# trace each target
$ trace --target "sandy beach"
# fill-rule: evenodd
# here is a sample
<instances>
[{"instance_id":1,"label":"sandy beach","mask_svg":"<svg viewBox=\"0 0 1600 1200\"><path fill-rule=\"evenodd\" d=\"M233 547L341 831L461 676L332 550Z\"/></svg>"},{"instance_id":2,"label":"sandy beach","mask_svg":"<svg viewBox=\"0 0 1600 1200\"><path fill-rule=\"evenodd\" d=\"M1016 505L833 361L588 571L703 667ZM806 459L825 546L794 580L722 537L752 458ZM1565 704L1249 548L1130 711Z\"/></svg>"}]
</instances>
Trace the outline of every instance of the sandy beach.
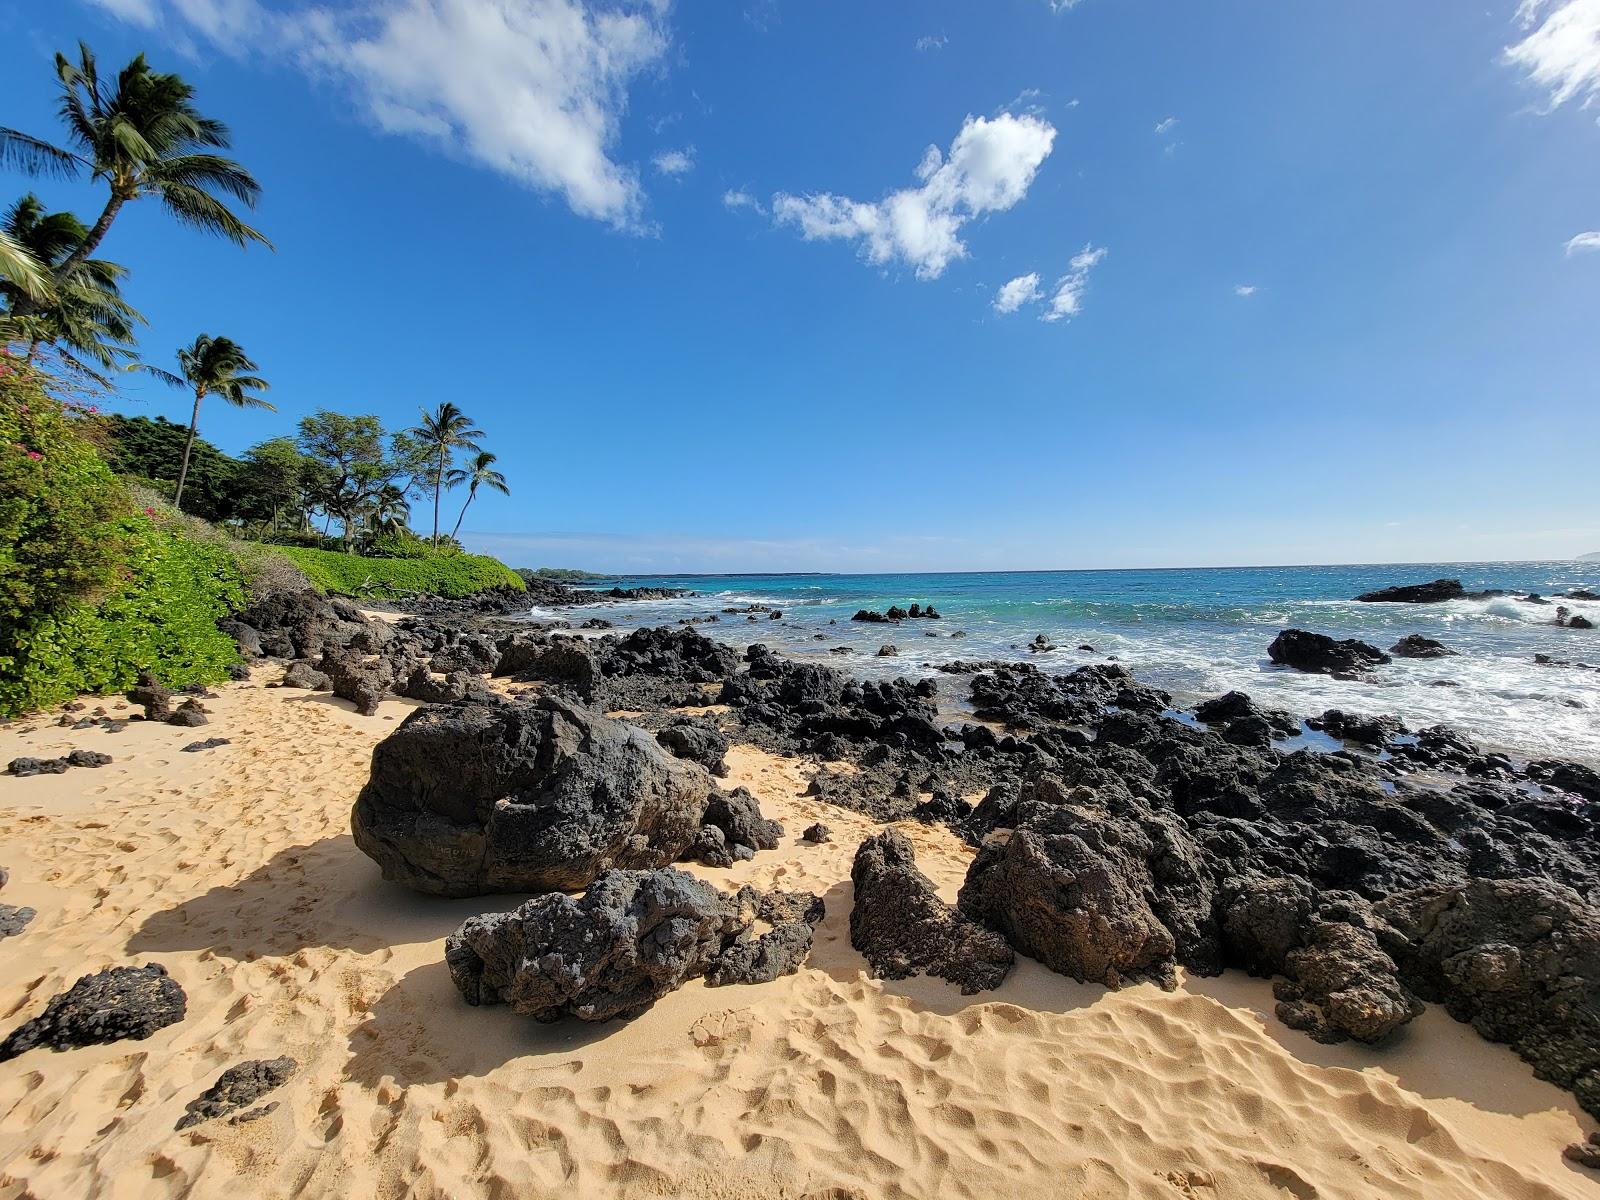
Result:
<instances>
[{"instance_id":1,"label":"sandy beach","mask_svg":"<svg viewBox=\"0 0 1600 1200\"><path fill-rule=\"evenodd\" d=\"M188 993L188 1016L145 1041L27 1054L0 1068L0 1197L427 1196L983 1197L1025 1188L1046 1196L1249 1197L1600 1197L1600 1181L1563 1161L1560 1149L1593 1128L1569 1094L1535 1079L1529 1066L1433 1007L1383 1048L1320 1045L1276 1021L1268 983L1232 972L1167 993L1147 984L1115 992L1070 981L1024 958L999 990L970 998L938 980L878 981L849 943L850 859L875 822L804 796L810 767L745 746L729 753L730 784L745 784L788 830L780 847L727 870L686 868L726 889L745 882L821 893L829 908L808 966L771 984L715 989L692 982L631 1023L539 1025L505 1010L465 1006L443 966L443 938L470 914L514 907L519 896L439 901L385 883L351 840L348 816L374 746L414 705L390 699L370 718L328 695L269 687L279 669L263 666L249 682L220 686L204 730L135 722L119 733L62 729L53 714L0 726L0 760L86 748L113 754L111 766L4 782L0 818L8 902L39 910L22 935L0 941L0 1009L9 1030L82 975L111 965L160 962ZM269 1115L244 1125L219 1120L175 1132L186 1104L237 1061L288 1054L300 1063ZM923 869L953 901L972 851L944 827L904 822ZM835 830L831 844L802 843L798 831L819 818ZM191 754L180 747L208 735L232 744Z\"/></svg>"}]
</instances>

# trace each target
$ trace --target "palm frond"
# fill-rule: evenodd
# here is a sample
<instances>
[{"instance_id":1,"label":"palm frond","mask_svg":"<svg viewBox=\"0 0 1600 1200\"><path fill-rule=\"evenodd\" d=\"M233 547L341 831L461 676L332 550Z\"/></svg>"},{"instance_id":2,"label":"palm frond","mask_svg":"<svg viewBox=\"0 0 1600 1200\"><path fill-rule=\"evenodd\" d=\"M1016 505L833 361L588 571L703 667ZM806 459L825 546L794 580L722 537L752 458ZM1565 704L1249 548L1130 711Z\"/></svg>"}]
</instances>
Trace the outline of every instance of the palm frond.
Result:
<instances>
[{"instance_id":1,"label":"palm frond","mask_svg":"<svg viewBox=\"0 0 1600 1200\"><path fill-rule=\"evenodd\" d=\"M71 152L15 129L0 128L0 164L10 165L28 175L73 178L85 164L84 160Z\"/></svg>"},{"instance_id":2,"label":"palm frond","mask_svg":"<svg viewBox=\"0 0 1600 1200\"><path fill-rule=\"evenodd\" d=\"M177 389L187 389L189 385L188 380L151 364L141 363L132 365L129 369L144 372Z\"/></svg>"},{"instance_id":3,"label":"palm frond","mask_svg":"<svg viewBox=\"0 0 1600 1200\"><path fill-rule=\"evenodd\" d=\"M219 234L242 246L254 241L272 248L272 243L258 231L243 222L218 200L198 188L183 183L158 181L156 187L167 209L180 222L203 231Z\"/></svg>"},{"instance_id":4,"label":"palm frond","mask_svg":"<svg viewBox=\"0 0 1600 1200\"><path fill-rule=\"evenodd\" d=\"M254 207L259 198L261 186L239 163L225 157L207 154L189 154L167 159L152 166L146 176L157 186L164 182L204 189L213 189L223 191L249 206Z\"/></svg>"},{"instance_id":5,"label":"palm frond","mask_svg":"<svg viewBox=\"0 0 1600 1200\"><path fill-rule=\"evenodd\" d=\"M54 298L55 292L48 273L27 249L14 240L6 233L0 232L0 276L20 293L35 303L47 303Z\"/></svg>"}]
</instances>

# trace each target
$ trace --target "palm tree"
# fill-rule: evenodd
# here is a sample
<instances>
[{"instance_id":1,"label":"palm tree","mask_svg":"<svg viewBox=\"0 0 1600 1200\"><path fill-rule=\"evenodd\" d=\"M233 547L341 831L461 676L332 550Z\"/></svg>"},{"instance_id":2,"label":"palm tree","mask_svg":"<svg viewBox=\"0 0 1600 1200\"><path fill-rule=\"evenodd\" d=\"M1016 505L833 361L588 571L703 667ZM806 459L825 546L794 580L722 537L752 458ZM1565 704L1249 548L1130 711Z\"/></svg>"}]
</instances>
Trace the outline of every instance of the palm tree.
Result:
<instances>
[{"instance_id":1,"label":"palm tree","mask_svg":"<svg viewBox=\"0 0 1600 1200\"><path fill-rule=\"evenodd\" d=\"M369 498L372 508L368 516L369 529L374 536L399 535L405 530L410 508L404 489L390 483L385 483Z\"/></svg>"},{"instance_id":2,"label":"palm tree","mask_svg":"<svg viewBox=\"0 0 1600 1200\"><path fill-rule=\"evenodd\" d=\"M269 383L251 373L259 369L237 343L227 338L202 334L197 337L192 346L180 348L177 353L181 374L175 374L147 365L142 368L175 387L192 389L195 397L192 416L173 499L174 507L179 507L197 431L202 399L214 393L238 408L262 408L272 411L274 406L250 392L269 390Z\"/></svg>"},{"instance_id":3,"label":"palm tree","mask_svg":"<svg viewBox=\"0 0 1600 1200\"><path fill-rule=\"evenodd\" d=\"M31 173L72 177L85 169L111 189L105 207L79 245L52 269L57 282L65 278L100 245L124 203L155 195L178 221L243 245L268 239L238 218L215 193L219 192L253 208L261 191L258 183L239 163L210 151L227 148L231 141L225 124L202 115L193 104L194 88L178 75L153 71L141 53L124 67L113 82L101 79L93 53L80 41L77 64L58 53L55 60L60 90L59 110L74 149L65 149L12 128L0 128L0 159Z\"/></svg>"},{"instance_id":4,"label":"palm tree","mask_svg":"<svg viewBox=\"0 0 1600 1200\"><path fill-rule=\"evenodd\" d=\"M62 360L103 385L109 382L77 356L91 360L101 368L110 368L133 354L134 327L145 319L121 297L119 283L127 272L121 265L103 260L83 259L60 281L51 279L54 269L82 244L87 230L71 212L48 213L37 197L29 193L17 201L0 219L0 232L41 267L54 285L49 297L32 297L22 283L0 278L0 298L6 302L5 335L27 342L29 359L43 342L59 345Z\"/></svg>"},{"instance_id":5,"label":"palm tree","mask_svg":"<svg viewBox=\"0 0 1600 1200\"><path fill-rule=\"evenodd\" d=\"M503 474L493 468L498 456L490 452L479 450L472 459L466 469L453 471L446 481L449 487L456 487L464 483L468 485L468 494L450 536L454 541L467 510L480 487L485 486L509 497L510 491Z\"/></svg>"},{"instance_id":6,"label":"palm tree","mask_svg":"<svg viewBox=\"0 0 1600 1200\"><path fill-rule=\"evenodd\" d=\"M483 432L473 426L471 420L453 403L445 402L432 413L423 408L421 423L407 432L429 445L433 464L433 529L432 540L436 545L439 540L439 514L440 500L451 455L455 447L479 451L480 447L475 440L484 436Z\"/></svg>"}]
</instances>

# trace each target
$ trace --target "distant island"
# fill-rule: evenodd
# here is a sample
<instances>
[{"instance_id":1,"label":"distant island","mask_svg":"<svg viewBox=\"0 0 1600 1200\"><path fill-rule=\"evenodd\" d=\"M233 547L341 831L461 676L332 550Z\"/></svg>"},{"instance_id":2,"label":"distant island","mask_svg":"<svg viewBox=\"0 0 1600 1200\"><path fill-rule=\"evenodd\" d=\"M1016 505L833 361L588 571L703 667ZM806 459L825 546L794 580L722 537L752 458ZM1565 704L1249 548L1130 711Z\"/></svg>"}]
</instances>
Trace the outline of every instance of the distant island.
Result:
<instances>
[{"instance_id":1,"label":"distant island","mask_svg":"<svg viewBox=\"0 0 1600 1200\"><path fill-rule=\"evenodd\" d=\"M597 581L616 577L576 569L542 567L535 570L519 568L518 573L526 579L541 579L559 582L569 582Z\"/></svg>"},{"instance_id":2,"label":"distant island","mask_svg":"<svg viewBox=\"0 0 1600 1200\"><path fill-rule=\"evenodd\" d=\"M1577 556L1577 561L1591 562L1596 561L1600 561L1600 551L1588 553Z\"/></svg>"}]
</instances>

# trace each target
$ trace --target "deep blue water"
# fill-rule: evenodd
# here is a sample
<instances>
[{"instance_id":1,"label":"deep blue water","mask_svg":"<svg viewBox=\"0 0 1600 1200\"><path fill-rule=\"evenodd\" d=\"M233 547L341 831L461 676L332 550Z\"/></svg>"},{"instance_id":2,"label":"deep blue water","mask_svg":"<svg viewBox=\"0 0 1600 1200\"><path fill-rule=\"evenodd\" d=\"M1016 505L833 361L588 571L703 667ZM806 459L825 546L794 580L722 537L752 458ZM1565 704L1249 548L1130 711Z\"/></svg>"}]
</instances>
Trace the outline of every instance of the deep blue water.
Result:
<instances>
[{"instance_id":1,"label":"deep blue water","mask_svg":"<svg viewBox=\"0 0 1600 1200\"><path fill-rule=\"evenodd\" d=\"M697 594L681 600L601 605L574 615L603 615L622 627L668 623L754 602L781 607L782 621L725 615L701 631L738 645L761 640L792 655L817 657L846 669L869 674L921 673L953 658L1023 658L1060 671L1113 655L1141 678L1173 691L1183 703L1238 687L1266 703L1310 715L1331 707L1396 714L1415 727L1443 721L1488 744L1528 755L1556 754L1600 762L1600 671L1534 666L1535 653L1600 665L1600 632L1556 627L1554 608L1507 598L1420 606L1354 603L1355 594L1385 586L1448 577L1461 579L1469 590L1499 589L1556 596L1575 587L1600 592L1600 563L1557 562L870 575L730 575L627 578L623 585L689 587ZM1361 683L1340 681L1278 669L1266 660L1266 647L1277 632L1290 626L1367 641L1386 649L1405 633L1424 633L1459 651L1459 658L1397 661ZM856 609L934 604L943 619L881 627L848 621ZM1060 648L1047 654L1029 654L1025 644L1041 632ZM1560 602L1600 624L1600 602ZM885 641L899 646L899 658L872 657ZM843 643L857 652L847 657L827 653Z\"/></svg>"}]
</instances>

